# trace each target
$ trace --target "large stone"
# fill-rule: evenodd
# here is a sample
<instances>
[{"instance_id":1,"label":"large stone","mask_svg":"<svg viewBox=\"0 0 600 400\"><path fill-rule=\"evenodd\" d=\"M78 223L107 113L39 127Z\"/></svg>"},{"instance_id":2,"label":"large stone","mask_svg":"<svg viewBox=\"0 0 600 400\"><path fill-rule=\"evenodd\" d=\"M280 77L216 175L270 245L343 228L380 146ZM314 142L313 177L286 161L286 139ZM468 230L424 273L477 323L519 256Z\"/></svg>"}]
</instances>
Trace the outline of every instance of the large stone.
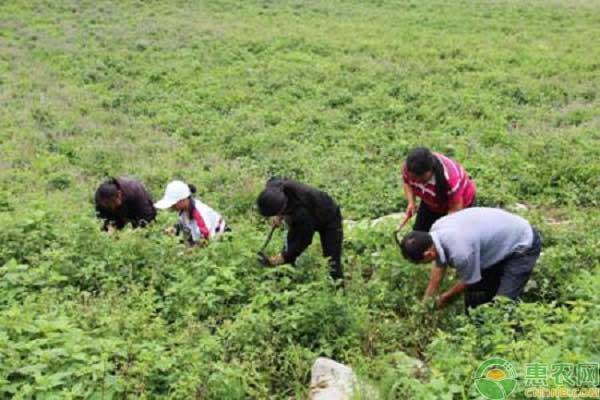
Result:
<instances>
[{"instance_id":1,"label":"large stone","mask_svg":"<svg viewBox=\"0 0 600 400\"><path fill-rule=\"evenodd\" d=\"M373 228L383 224L387 224L391 221L394 223L394 227L399 222L404 219L406 213L400 212L402 213L396 213L385 215L381 217L372 220L368 219L358 220L352 220L344 219L344 224L346 228L352 229L358 226L365 228Z\"/></svg>"},{"instance_id":2,"label":"large stone","mask_svg":"<svg viewBox=\"0 0 600 400\"><path fill-rule=\"evenodd\" d=\"M352 395L354 386L356 386L356 378L351 368L327 358L318 358L312 366L311 375L311 387L310 400L350 400Z\"/></svg>"},{"instance_id":3,"label":"large stone","mask_svg":"<svg viewBox=\"0 0 600 400\"><path fill-rule=\"evenodd\" d=\"M364 385L359 382L351 368L347 366L326 358L318 358L313 365L311 372L311 387L309 400L351 400L355 394L360 393L364 395L360 398L369 399L377 399L378 397L375 390L367 385Z\"/></svg>"},{"instance_id":4,"label":"large stone","mask_svg":"<svg viewBox=\"0 0 600 400\"><path fill-rule=\"evenodd\" d=\"M378 218L371 221L371 226L373 227L378 225L382 223L387 223L388 221L392 221L399 222L404 219L406 214L403 212L399 212L401 213L394 213L383 216Z\"/></svg>"}]
</instances>

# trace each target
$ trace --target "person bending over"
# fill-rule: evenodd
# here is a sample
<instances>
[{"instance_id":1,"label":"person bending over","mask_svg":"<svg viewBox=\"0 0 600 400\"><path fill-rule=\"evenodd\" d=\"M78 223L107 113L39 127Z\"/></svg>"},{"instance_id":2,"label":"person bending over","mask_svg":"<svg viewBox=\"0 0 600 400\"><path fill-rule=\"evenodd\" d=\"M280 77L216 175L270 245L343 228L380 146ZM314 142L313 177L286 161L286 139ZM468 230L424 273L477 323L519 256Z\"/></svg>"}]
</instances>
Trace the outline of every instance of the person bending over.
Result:
<instances>
[{"instance_id":1,"label":"person bending over","mask_svg":"<svg viewBox=\"0 0 600 400\"><path fill-rule=\"evenodd\" d=\"M95 205L98 218L104 219L103 229L109 231L115 229L123 229L129 222L134 228L143 227L156 218L156 212L150 195L146 190L141 182L132 178L120 177L122 178L111 178L100 185L97 189L95 195Z\"/></svg>"},{"instance_id":2,"label":"person bending over","mask_svg":"<svg viewBox=\"0 0 600 400\"><path fill-rule=\"evenodd\" d=\"M438 307L443 308L465 291L465 310L491 301L495 296L504 296L516 301L522 293L541 251L542 245L539 234L524 218L496 208L470 208L439 219L432 227L430 232L414 231L406 235L401 242L401 250L404 257L414 263L433 263L430 280L425 293L425 298L435 295L438 291L448 267L455 268L459 279L450 289L440 295L438 299Z\"/></svg>"},{"instance_id":3,"label":"person bending over","mask_svg":"<svg viewBox=\"0 0 600 400\"><path fill-rule=\"evenodd\" d=\"M343 280L343 270L341 261L343 236L342 217L340 209L334 200L326 193L310 186L290 179L272 178L258 197L257 204L260 214L265 217L273 217L274 224L281 224L283 220L289 228L285 248L280 254L268 258L271 265L278 265L286 263L293 263L311 243L315 232L319 233L324 257L329 258L330 274L334 280Z\"/></svg>"},{"instance_id":4,"label":"person bending over","mask_svg":"<svg viewBox=\"0 0 600 400\"><path fill-rule=\"evenodd\" d=\"M445 215L473 206L475 202L475 186L463 167L457 162L439 153L433 153L425 147L419 147L410 151L402 166L403 186L408 203L406 214L410 219L416 212L417 216L413 229L417 231L428 231L434 222ZM421 199L417 212L416 197Z\"/></svg>"},{"instance_id":5,"label":"person bending over","mask_svg":"<svg viewBox=\"0 0 600 400\"><path fill-rule=\"evenodd\" d=\"M189 185L181 181L175 180L168 184L165 191L164 197L155 204L156 208L161 210L168 209L178 212L179 217L179 221L176 227L176 232L182 232L187 243L192 246L203 246L216 237L224 233L228 228L222 216L210 207L192 196L197 191L193 185Z\"/></svg>"}]
</instances>

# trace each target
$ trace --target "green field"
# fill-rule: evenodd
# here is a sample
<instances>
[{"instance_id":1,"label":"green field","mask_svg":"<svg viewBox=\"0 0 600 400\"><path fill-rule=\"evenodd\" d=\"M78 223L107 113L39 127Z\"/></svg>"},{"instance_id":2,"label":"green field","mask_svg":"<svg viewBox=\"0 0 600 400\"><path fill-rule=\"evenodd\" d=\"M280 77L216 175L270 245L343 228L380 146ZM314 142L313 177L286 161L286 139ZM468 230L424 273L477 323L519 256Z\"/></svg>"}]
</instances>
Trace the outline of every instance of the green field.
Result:
<instances>
[{"instance_id":1,"label":"green field","mask_svg":"<svg viewBox=\"0 0 600 400\"><path fill-rule=\"evenodd\" d=\"M318 355L349 364L388 399L479 399L472 377L481 362L495 355L512 362L521 377L515 398L522 398L526 364L600 362L600 111L600 3L594 0L324 1L6 1L0 1L0 398L33 399L282 399L307 398L311 364ZM432 316L420 301L430 269L405 263L390 237L395 224L370 228L367 220L404 210L400 165L410 147L423 144L461 161L477 183L479 204L516 210L541 230L546 245L522 304L483 306L467 319L460 304ZM346 295L333 290L317 239L295 268L263 269L254 260L269 227L256 212L255 197L270 175L288 175L326 190L338 200L345 218L366 221L345 233L344 262L348 281ZM191 252L162 232L176 217L164 212L148 230L127 230L111 236L101 232L92 201L95 188L108 176L137 176L158 199L169 179L182 178L199 187L199 197L222 213L233 227L232 238ZM416 377L402 361L406 355L424 360L427 370ZM278 234L270 250L281 247L284 234Z\"/></svg>"}]
</instances>

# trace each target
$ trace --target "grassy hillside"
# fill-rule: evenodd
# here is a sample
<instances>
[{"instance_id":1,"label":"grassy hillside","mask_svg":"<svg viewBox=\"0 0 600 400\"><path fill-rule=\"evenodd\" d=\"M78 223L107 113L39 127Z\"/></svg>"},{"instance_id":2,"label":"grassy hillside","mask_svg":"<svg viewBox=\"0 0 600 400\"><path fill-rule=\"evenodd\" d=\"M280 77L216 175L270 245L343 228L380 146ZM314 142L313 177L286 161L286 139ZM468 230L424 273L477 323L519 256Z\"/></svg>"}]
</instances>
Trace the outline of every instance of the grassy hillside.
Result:
<instances>
[{"instance_id":1,"label":"grassy hillside","mask_svg":"<svg viewBox=\"0 0 600 400\"><path fill-rule=\"evenodd\" d=\"M126 398L277 399L306 397L311 363L320 354L350 364L391 398L477 398L471 377L481 361L496 355L511 361L522 375L528 362L599 362L600 206L600 5L595 1L301 1L119 1L7 1L0 4L0 398ZM479 205L513 208L518 201L528 207L517 211L534 223L544 235L545 247L523 305L480 308L472 321L461 315L461 304L430 319L419 299L428 280L428 268L406 264L392 242L390 225L373 229L362 225L346 234L344 261L348 283L346 297L332 290L317 241L299 261L299 268L263 269L253 259L268 229L255 210L254 199L267 178L273 174L291 176L329 191L341 204L344 217L360 221L405 209L398 167L409 148L423 144L460 160L477 183ZM168 181L178 177L196 184L201 198L224 214L235 230L231 239L191 253L161 231L176 217L166 212L148 229L109 236L101 232L91 201L96 186L107 176L136 175L158 199ZM415 379L400 363L401 352L424 360L428 373ZM281 244L282 235L271 245L274 252ZM521 325L516 332L508 314Z\"/></svg>"}]
</instances>

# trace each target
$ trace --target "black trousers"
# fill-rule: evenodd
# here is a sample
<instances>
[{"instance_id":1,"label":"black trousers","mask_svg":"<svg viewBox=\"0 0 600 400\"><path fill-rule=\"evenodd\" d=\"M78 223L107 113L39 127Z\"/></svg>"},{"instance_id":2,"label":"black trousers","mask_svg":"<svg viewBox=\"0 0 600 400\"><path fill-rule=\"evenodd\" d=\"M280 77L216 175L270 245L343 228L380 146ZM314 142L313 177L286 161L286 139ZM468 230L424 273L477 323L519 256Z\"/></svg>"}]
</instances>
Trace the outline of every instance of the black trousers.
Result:
<instances>
[{"instance_id":1,"label":"black trousers","mask_svg":"<svg viewBox=\"0 0 600 400\"><path fill-rule=\"evenodd\" d=\"M325 226L318 230L320 238L323 256L328 258L330 274L334 281L337 280L343 280L344 277L341 259L342 254L343 234L343 221L341 212L338 208L336 217ZM286 245L282 250L282 253L286 251ZM294 261L291 265L295 265Z\"/></svg>"},{"instance_id":2,"label":"black trousers","mask_svg":"<svg viewBox=\"0 0 600 400\"><path fill-rule=\"evenodd\" d=\"M343 280L343 269L341 261L343 237L343 229L340 223L339 227L332 228L319 231L320 239L323 252L323 256L329 258L330 274L334 280Z\"/></svg>"},{"instance_id":3,"label":"black trousers","mask_svg":"<svg viewBox=\"0 0 600 400\"><path fill-rule=\"evenodd\" d=\"M438 213L431 211L427 205L422 201L421 201L418 209L415 223L413 227L415 231L429 232L433 224L439 219L447 215L446 213ZM476 203L475 197L470 205L466 208L475 207Z\"/></svg>"},{"instance_id":4,"label":"black trousers","mask_svg":"<svg viewBox=\"0 0 600 400\"><path fill-rule=\"evenodd\" d=\"M482 277L480 281L467 287L464 298L466 312L470 308L474 308L482 304L490 302L497 296L504 296L516 301L522 293L524 288L530 277L534 266L541 252L542 242L538 232L533 228L533 241L531 247L524 252L513 254L496 264L482 271Z\"/></svg>"}]
</instances>

